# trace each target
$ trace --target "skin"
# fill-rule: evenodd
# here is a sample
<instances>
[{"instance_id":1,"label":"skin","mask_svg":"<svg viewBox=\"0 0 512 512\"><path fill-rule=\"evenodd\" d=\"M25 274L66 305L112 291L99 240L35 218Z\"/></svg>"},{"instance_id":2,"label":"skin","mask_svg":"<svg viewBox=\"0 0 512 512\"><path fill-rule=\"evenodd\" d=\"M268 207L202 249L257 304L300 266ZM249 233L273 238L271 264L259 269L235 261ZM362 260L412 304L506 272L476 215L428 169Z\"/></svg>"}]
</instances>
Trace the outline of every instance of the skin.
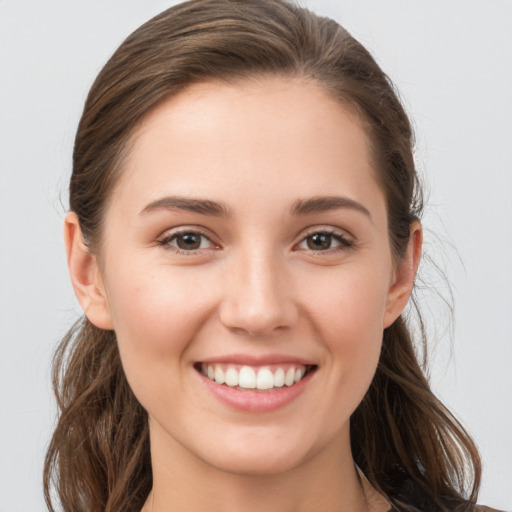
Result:
<instances>
[{"instance_id":1,"label":"skin","mask_svg":"<svg viewBox=\"0 0 512 512\"><path fill-rule=\"evenodd\" d=\"M312 82L275 78L234 85L207 83L195 85L157 107L137 128L124 173L108 204L99 255L90 254L83 245L76 215L70 211L64 224L69 266L76 294L89 320L99 327L116 330L123 365L131 388L149 415L154 486L144 510L223 510L338 511L387 510L389 504L357 476L350 449L349 419L370 385L379 358L383 330L400 315L410 295L420 255L421 226L413 223L407 255L397 264L390 251L385 197L375 178L367 137L359 119ZM222 403L207 390L193 364L232 353L258 357L279 354L312 362L317 367L298 398L273 412L256 413L236 410ZM229 214L219 216L153 205L167 196L220 202ZM339 196L359 204L306 213L292 213L298 200ZM202 232L199 249L179 249L176 232ZM313 233L330 233L320 251L312 242Z\"/></svg>"}]
</instances>

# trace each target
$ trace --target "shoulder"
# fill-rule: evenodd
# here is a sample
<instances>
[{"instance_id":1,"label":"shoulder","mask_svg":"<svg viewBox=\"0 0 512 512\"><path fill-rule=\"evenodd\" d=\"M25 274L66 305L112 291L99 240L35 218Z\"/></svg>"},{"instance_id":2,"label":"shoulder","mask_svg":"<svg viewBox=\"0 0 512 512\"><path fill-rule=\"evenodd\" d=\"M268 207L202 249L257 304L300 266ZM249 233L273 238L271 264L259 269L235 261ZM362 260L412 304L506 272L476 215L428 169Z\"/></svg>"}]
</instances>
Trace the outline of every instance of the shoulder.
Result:
<instances>
[{"instance_id":1,"label":"shoulder","mask_svg":"<svg viewBox=\"0 0 512 512\"><path fill-rule=\"evenodd\" d=\"M496 509L481 505L476 505L474 508L474 512L503 512Z\"/></svg>"}]
</instances>

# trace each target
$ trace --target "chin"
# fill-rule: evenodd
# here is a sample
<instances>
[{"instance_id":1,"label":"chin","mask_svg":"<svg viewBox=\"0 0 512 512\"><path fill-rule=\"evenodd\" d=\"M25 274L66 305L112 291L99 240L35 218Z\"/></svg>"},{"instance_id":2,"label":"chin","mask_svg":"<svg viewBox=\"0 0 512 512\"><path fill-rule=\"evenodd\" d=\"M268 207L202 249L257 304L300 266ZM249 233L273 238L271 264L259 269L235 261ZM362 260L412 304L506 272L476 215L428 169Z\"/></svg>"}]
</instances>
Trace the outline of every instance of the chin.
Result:
<instances>
[{"instance_id":1,"label":"chin","mask_svg":"<svg viewBox=\"0 0 512 512\"><path fill-rule=\"evenodd\" d=\"M268 454L264 453L260 450L254 450L252 453L224 454L217 456L219 457L211 456L204 460L207 464L224 472L242 476L261 476L281 474L289 471L300 465L301 458L293 454Z\"/></svg>"},{"instance_id":2,"label":"chin","mask_svg":"<svg viewBox=\"0 0 512 512\"><path fill-rule=\"evenodd\" d=\"M209 466L217 468L225 472L240 475L272 475L285 473L302 465L315 453L323 449L303 431L301 436L300 429L288 429L284 432L273 432L263 428L248 429L242 429L238 436L233 434L223 439L200 446L196 445L197 453Z\"/></svg>"}]
</instances>

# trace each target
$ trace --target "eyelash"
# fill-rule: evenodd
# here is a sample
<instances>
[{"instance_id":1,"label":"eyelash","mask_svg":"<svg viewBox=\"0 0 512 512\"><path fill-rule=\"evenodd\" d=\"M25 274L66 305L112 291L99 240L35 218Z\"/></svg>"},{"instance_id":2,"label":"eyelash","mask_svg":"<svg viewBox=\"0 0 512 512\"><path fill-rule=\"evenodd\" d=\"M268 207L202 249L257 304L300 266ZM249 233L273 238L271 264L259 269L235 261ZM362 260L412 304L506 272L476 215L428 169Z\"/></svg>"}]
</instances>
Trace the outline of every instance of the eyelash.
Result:
<instances>
[{"instance_id":1,"label":"eyelash","mask_svg":"<svg viewBox=\"0 0 512 512\"><path fill-rule=\"evenodd\" d=\"M315 255L321 255L338 253L344 251L354 248L354 243L341 233L334 230L325 229L321 229L312 231L306 234L297 245L300 245L307 242L308 238L312 237L315 235L324 235L330 237L339 243L339 246L331 247L325 250L305 249Z\"/></svg>"},{"instance_id":2,"label":"eyelash","mask_svg":"<svg viewBox=\"0 0 512 512\"><path fill-rule=\"evenodd\" d=\"M177 239L186 235L194 235L200 237L202 240L200 243L201 246L203 240L208 240L212 245L215 245L208 236L201 232L196 230L182 230L163 237L157 241L158 245L168 249L172 250L178 254L182 255L189 256L197 255L197 251L202 249L199 247L198 249L186 250L182 249L176 246L171 245L172 241Z\"/></svg>"},{"instance_id":3,"label":"eyelash","mask_svg":"<svg viewBox=\"0 0 512 512\"><path fill-rule=\"evenodd\" d=\"M207 235L199 231L191 230L183 230L178 232L173 233L162 238L157 241L158 245L168 249L172 250L178 254L188 256L192 256L197 255L197 252L205 248L201 248L202 243L205 239L215 246L215 245ZM336 241L340 245L323 250L307 249L311 254L318 255L332 254L348 250L354 248L354 242L351 241L342 234L333 230L325 229L321 230L315 230L308 233L301 239L299 243L293 246L297 247L304 243L307 243L308 238L318 235L322 235L330 237ZM197 249L185 250L170 243L185 235L193 235L201 238L200 246Z\"/></svg>"}]
</instances>

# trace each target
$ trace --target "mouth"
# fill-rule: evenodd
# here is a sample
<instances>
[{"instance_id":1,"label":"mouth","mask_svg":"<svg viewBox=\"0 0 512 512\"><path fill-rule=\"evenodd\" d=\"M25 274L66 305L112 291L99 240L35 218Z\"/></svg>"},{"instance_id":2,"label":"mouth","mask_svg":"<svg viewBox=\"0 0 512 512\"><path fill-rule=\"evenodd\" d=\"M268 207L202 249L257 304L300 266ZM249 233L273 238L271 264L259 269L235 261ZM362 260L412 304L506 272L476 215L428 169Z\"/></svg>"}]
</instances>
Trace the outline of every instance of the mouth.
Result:
<instances>
[{"instance_id":1,"label":"mouth","mask_svg":"<svg viewBox=\"0 0 512 512\"><path fill-rule=\"evenodd\" d=\"M317 365L311 365L288 363L257 366L232 364L228 363L215 363L199 362L194 365L195 369L205 377L219 385L241 391L264 392L269 392L276 391L283 388L291 388L300 382L307 376L317 370Z\"/></svg>"}]
</instances>

